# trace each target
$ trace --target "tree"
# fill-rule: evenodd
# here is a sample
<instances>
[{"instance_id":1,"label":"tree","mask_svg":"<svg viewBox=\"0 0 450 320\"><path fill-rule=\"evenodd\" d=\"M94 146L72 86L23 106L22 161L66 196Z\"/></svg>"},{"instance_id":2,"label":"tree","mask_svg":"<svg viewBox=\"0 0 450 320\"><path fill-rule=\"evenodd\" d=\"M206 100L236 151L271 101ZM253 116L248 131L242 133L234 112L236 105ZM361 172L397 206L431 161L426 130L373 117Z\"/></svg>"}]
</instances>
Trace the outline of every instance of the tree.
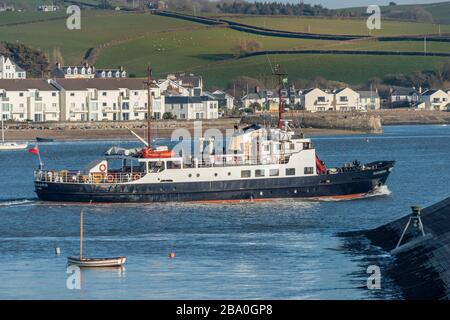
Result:
<instances>
[{"instance_id":1,"label":"tree","mask_svg":"<svg viewBox=\"0 0 450 320\"><path fill-rule=\"evenodd\" d=\"M175 119L174 115L170 112L165 112L163 115L163 119L166 120L171 120Z\"/></svg>"}]
</instances>

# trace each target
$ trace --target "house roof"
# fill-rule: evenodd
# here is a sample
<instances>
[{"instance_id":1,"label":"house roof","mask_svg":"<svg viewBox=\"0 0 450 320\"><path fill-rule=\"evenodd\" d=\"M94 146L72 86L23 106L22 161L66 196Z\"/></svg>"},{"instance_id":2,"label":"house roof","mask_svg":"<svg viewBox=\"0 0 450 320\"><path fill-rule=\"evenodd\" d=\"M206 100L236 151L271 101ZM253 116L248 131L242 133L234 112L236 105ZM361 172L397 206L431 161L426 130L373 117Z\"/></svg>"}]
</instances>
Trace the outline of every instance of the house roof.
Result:
<instances>
[{"instance_id":1,"label":"house roof","mask_svg":"<svg viewBox=\"0 0 450 320\"><path fill-rule=\"evenodd\" d=\"M250 93L246 95L241 99L246 100L257 100L262 99L262 96L258 93Z\"/></svg>"},{"instance_id":2,"label":"house roof","mask_svg":"<svg viewBox=\"0 0 450 320\"><path fill-rule=\"evenodd\" d=\"M42 79L0 79L0 89L3 89L7 91L26 91L30 89L36 89L42 91L58 91L53 85L49 84L46 80Z\"/></svg>"},{"instance_id":3,"label":"house roof","mask_svg":"<svg viewBox=\"0 0 450 320\"><path fill-rule=\"evenodd\" d=\"M430 90L432 89L428 90L422 93L422 96L430 96L440 91L442 91L444 94L445 92L439 89L437 90Z\"/></svg>"},{"instance_id":4,"label":"house roof","mask_svg":"<svg viewBox=\"0 0 450 320\"><path fill-rule=\"evenodd\" d=\"M66 90L70 90L75 91L88 89L93 88L100 90L116 90L121 88L125 88L133 90L142 90L147 88L145 83L147 79L143 78L95 78L91 79L57 79L56 83ZM157 87L154 83L151 87Z\"/></svg>"},{"instance_id":5,"label":"house roof","mask_svg":"<svg viewBox=\"0 0 450 320\"><path fill-rule=\"evenodd\" d=\"M202 97L200 96L166 96L165 99L165 103L168 104L180 104L197 103L201 103L204 101Z\"/></svg>"},{"instance_id":6,"label":"house roof","mask_svg":"<svg viewBox=\"0 0 450 320\"><path fill-rule=\"evenodd\" d=\"M190 86L196 87L200 87L201 83L201 78L200 76L188 75L189 76L183 75L179 75L175 78L182 81L182 85L185 86L192 85Z\"/></svg>"},{"instance_id":7,"label":"house roof","mask_svg":"<svg viewBox=\"0 0 450 320\"><path fill-rule=\"evenodd\" d=\"M392 93L392 95L406 96L410 96L414 94L419 94L419 92L413 88L396 88Z\"/></svg>"}]
</instances>

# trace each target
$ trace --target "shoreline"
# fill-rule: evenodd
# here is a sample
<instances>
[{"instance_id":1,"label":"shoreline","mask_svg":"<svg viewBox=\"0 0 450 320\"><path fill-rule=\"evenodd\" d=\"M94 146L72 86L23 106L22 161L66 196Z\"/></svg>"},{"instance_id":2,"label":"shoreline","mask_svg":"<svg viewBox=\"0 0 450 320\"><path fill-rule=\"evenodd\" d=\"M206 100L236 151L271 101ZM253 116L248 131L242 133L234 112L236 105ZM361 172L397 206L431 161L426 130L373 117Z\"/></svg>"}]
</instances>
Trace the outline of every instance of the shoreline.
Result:
<instances>
[{"instance_id":1,"label":"shoreline","mask_svg":"<svg viewBox=\"0 0 450 320\"><path fill-rule=\"evenodd\" d=\"M47 138L51 138L57 141L77 141L96 140L113 141L117 140L132 141L139 141L126 129L87 129L83 130L5 130L5 141L24 141L31 142L36 141L36 137ZM359 135L368 134L368 133L361 131L344 130L334 129L308 128L302 129L302 130L306 136L312 137L325 136ZM167 139L171 137L173 130L160 129L156 130L152 130L152 134L153 138L162 138ZM145 135L145 129L134 129L135 132L143 138ZM225 129L221 129L221 132L224 133ZM207 130L208 126L204 129ZM192 130L189 131L193 134Z\"/></svg>"}]
</instances>

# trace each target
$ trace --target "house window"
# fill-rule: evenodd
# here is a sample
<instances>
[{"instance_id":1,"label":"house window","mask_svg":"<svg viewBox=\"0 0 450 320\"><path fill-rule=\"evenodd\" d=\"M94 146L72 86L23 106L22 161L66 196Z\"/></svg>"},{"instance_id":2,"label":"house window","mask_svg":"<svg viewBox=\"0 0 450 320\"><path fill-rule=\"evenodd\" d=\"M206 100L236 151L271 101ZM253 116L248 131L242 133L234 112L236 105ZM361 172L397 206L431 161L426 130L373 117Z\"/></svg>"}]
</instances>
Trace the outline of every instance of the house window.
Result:
<instances>
[{"instance_id":1,"label":"house window","mask_svg":"<svg viewBox=\"0 0 450 320\"><path fill-rule=\"evenodd\" d=\"M304 169L304 173L305 175L309 174L313 174L314 172L314 168L312 167L305 167Z\"/></svg>"},{"instance_id":2,"label":"house window","mask_svg":"<svg viewBox=\"0 0 450 320\"><path fill-rule=\"evenodd\" d=\"M136 96L140 93L137 91L135 91L134 94Z\"/></svg>"},{"instance_id":3,"label":"house window","mask_svg":"<svg viewBox=\"0 0 450 320\"><path fill-rule=\"evenodd\" d=\"M56 92L52 92L52 96L55 97L56 96Z\"/></svg>"},{"instance_id":4,"label":"house window","mask_svg":"<svg viewBox=\"0 0 450 320\"><path fill-rule=\"evenodd\" d=\"M23 97L24 95L23 91L22 93L21 91L19 94L20 97Z\"/></svg>"},{"instance_id":5,"label":"house window","mask_svg":"<svg viewBox=\"0 0 450 320\"><path fill-rule=\"evenodd\" d=\"M128 121L129 119L129 113L123 113L123 117L122 117L124 121Z\"/></svg>"},{"instance_id":6,"label":"house window","mask_svg":"<svg viewBox=\"0 0 450 320\"><path fill-rule=\"evenodd\" d=\"M323 96L321 96L317 98L318 103L319 102L323 102L321 103L325 102L325 97Z\"/></svg>"},{"instance_id":7,"label":"house window","mask_svg":"<svg viewBox=\"0 0 450 320\"><path fill-rule=\"evenodd\" d=\"M70 93L70 96L73 96L71 97L75 96L75 93L71 92L73 93Z\"/></svg>"},{"instance_id":8,"label":"house window","mask_svg":"<svg viewBox=\"0 0 450 320\"><path fill-rule=\"evenodd\" d=\"M294 176L295 174L295 168L287 168L286 171L286 176Z\"/></svg>"},{"instance_id":9,"label":"house window","mask_svg":"<svg viewBox=\"0 0 450 320\"><path fill-rule=\"evenodd\" d=\"M139 113L135 112L134 115L134 117L138 117L139 115Z\"/></svg>"},{"instance_id":10,"label":"house window","mask_svg":"<svg viewBox=\"0 0 450 320\"><path fill-rule=\"evenodd\" d=\"M271 176L279 176L279 169L270 169L269 174Z\"/></svg>"},{"instance_id":11,"label":"house window","mask_svg":"<svg viewBox=\"0 0 450 320\"><path fill-rule=\"evenodd\" d=\"M340 102L348 102L348 97L346 96L341 96L340 98Z\"/></svg>"},{"instance_id":12,"label":"house window","mask_svg":"<svg viewBox=\"0 0 450 320\"><path fill-rule=\"evenodd\" d=\"M106 101L105 103L104 101L102 104L103 107L106 107L107 105Z\"/></svg>"},{"instance_id":13,"label":"house window","mask_svg":"<svg viewBox=\"0 0 450 320\"><path fill-rule=\"evenodd\" d=\"M241 178L247 178L251 177L251 171L249 170L244 170L242 171L241 172Z\"/></svg>"},{"instance_id":14,"label":"house window","mask_svg":"<svg viewBox=\"0 0 450 320\"><path fill-rule=\"evenodd\" d=\"M255 177L264 177L265 175L265 170L255 170Z\"/></svg>"},{"instance_id":15,"label":"house window","mask_svg":"<svg viewBox=\"0 0 450 320\"><path fill-rule=\"evenodd\" d=\"M102 96L107 96L107 92L102 92Z\"/></svg>"}]
</instances>

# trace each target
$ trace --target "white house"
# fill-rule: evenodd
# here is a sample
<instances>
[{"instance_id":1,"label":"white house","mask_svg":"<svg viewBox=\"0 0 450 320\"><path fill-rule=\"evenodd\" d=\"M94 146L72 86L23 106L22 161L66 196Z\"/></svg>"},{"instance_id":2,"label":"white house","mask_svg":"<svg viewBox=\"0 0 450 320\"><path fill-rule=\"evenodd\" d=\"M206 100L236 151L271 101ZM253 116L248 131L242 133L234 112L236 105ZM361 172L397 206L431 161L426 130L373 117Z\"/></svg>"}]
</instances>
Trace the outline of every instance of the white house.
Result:
<instances>
[{"instance_id":1,"label":"white house","mask_svg":"<svg viewBox=\"0 0 450 320\"><path fill-rule=\"evenodd\" d=\"M360 98L359 94L355 91L347 87L348 88L344 88L338 89L333 91L334 98L333 103L334 110L339 111L352 111L360 109Z\"/></svg>"},{"instance_id":2,"label":"white house","mask_svg":"<svg viewBox=\"0 0 450 320\"><path fill-rule=\"evenodd\" d=\"M379 95L377 91L358 91L360 98L360 105L361 109L368 110L379 110L381 107L381 100Z\"/></svg>"},{"instance_id":3,"label":"white house","mask_svg":"<svg viewBox=\"0 0 450 320\"><path fill-rule=\"evenodd\" d=\"M47 12L54 12L59 10L59 7L55 5L41 5L37 7L38 11Z\"/></svg>"},{"instance_id":4,"label":"white house","mask_svg":"<svg viewBox=\"0 0 450 320\"><path fill-rule=\"evenodd\" d=\"M299 92L300 96L301 105L304 110L315 112L318 111L325 111L334 110L334 95L327 91L322 90L318 88L312 88L314 89L302 90Z\"/></svg>"},{"instance_id":5,"label":"white house","mask_svg":"<svg viewBox=\"0 0 450 320\"><path fill-rule=\"evenodd\" d=\"M398 88L391 91L390 99L391 107L395 108L398 107L409 107L416 104L418 101L419 103L421 92L420 94L421 88L418 92L416 89L412 88Z\"/></svg>"},{"instance_id":6,"label":"white house","mask_svg":"<svg viewBox=\"0 0 450 320\"><path fill-rule=\"evenodd\" d=\"M173 80L169 79L160 79L162 80L158 80L158 86L160 87L161 93L162 94L168 96L176 95L187 96L191 96L192 94L190 89L186 88L178 81Z\"/></svg>"},{"instance_id":7,"label":"white house","mask_svg":"<svg viewBox=\"0 0 450 320\"><path fill-rule=\"evenodd\" d=\"M214 92L210 93L210 94L213 98L214 99L218 100L219 104L219 107L230 110L233 109L234 105L234 97L227 93L223 91L219 90L215 90Z\"/></svg>"},{"instance_id":8,"label":"white house","mask_svg":"<svg viewBox=\"0 0 450 320\"><path fill-rule=\"evenodd\" d=\"M188 91L188 95L191 96L199 96L203 95L203 81L201 76L197 76L193 74L187 74L181 73L183 74L168 74L167 79L174 81L172 82L177 82L177 83Z\"/></svg>"},{"instance_id":9,"label":"white house","mask_svg":"<svg viewBox=\"0 0 450 320\"><path fill-rule=\"evenodd\" d=\"M116 69L97 69L93 66L87 64L76 66L61 66L58 62L52 70L52 76L56 78L75 79L81 79L104 78L126 78L127 74L122 66Z\"/></svg>"},{"instance_id":10,"label":"white house","mask_svg":"<svg viewBox=\"0 0 450 320\"><path fill-rule=\"evenodd\" d=\"M178 119L184 119L188 120L197 119L218 119L218 100L213 100L206 96L165 96L165 112L169 112Z\"/></svg>"},{"instance_id":11,"label":"white house","mask_svg":"<svg viewBox=\"0 0 450 320\"><path fill-rule=\"evenodd\" d=\"M116 121L143 120L147 118L147 102L148 100L147 87L145 83L146 79L134 78L121 78L101 79L96 78L92 79L57 79L53 81L54 85L60 90L61 108L61 116L62 120L71 121ZM158 86L153 84L151 89L152 117L157 118L161 118L164 111L164 96L160 96L160 91Z\"/></svg>"},{"instance_id":12,"label":"white house","mask_svg":"<svg viewBox=\"0 0 450 320\"><path fill-rule=\"evenodd\" d=\"M10 58L4 56L0 56L0 79L25 79L26 77L26 72L18 66L12 62Z\"/></svg>"},{"instance_id":13,"label":"white house","mask_svg":"<svg viewBox=\"0 0 450 320\"><path fill-rule=\"evenodd\" d=\"M447 110L449 103L449 97L447 93L442 90L428 90L426 91L420 95L420 101L421 101L425 103L425 109L430 110Z\"/></svg>"},{"instance_id":14,"label":"white house","mask_svg":"<svg viewBox=\"0 0 450 320\"><path fill-rule=\"evenodd\" d=\"M123 66L120 66L116 69L99 69L95 71L95 77L100 78L125 78L127 77L127 73L124 69Z\"/></svg>"},{"instance_id":15,"label":"white house","mask_svg":"<svg viewBox=\"0 0 450 320\"><path fill-rule=\"evenodd\" d=\"M25 121L29 120L37 122L52 121L60 121L59 91L46 80L36 79L24 79L16 80L4 79L0 81L0 99L2 115L4 120Z\"/></svg>"}]
</instances>

